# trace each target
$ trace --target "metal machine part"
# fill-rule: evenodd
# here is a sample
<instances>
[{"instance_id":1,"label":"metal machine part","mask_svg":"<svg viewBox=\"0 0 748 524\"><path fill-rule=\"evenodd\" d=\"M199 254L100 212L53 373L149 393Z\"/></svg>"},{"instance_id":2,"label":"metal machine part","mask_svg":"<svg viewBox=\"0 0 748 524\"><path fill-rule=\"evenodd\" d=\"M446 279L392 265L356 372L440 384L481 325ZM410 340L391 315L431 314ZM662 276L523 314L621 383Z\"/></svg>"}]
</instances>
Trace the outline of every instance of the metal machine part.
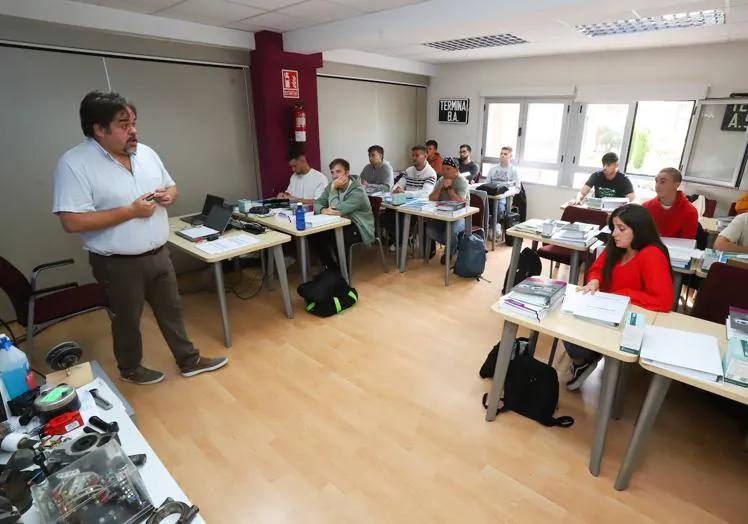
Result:
<instances>
[{"instance_id":1,"label":"metal machine part","mask_svg":"<svg viewBox=\"0 0 748 524\"><path fill-rule=\"evenodd\" d=\"M64 413L79 410L81 406L80 400L75 389L71 386L65 383L51 386L45 385L40 388L39 396L34 401L34 408L40 416L45 422Z\"/></svg>"},{"instance_id":2,"label":"metal machine part","mask_svg":"<svg viewBox=\"0 0 748 524\"><path fill-rule=\"evenodd\" d=\"M58 371L70 368L78 364L82 356L82 349L75 341L65 341L51 348L48 352L45 359L47 364L53 369Z\"/></svg>"},{"instance_id":3,"label":"metal machine part","mask_svg":"<svg viewBox=\"0 0 748 524\"><path fill-rule=\"evenodd\" d=\"M164 521L168 518L174 515L178 515L178 518L175 522L172 518L168 521L177 524L189 524L199 512L198 506L190 506L182 502L176 501L168 497L157 510L156 509L146 522L146 524L158 524Z\"/></svg>"}]
</instances>

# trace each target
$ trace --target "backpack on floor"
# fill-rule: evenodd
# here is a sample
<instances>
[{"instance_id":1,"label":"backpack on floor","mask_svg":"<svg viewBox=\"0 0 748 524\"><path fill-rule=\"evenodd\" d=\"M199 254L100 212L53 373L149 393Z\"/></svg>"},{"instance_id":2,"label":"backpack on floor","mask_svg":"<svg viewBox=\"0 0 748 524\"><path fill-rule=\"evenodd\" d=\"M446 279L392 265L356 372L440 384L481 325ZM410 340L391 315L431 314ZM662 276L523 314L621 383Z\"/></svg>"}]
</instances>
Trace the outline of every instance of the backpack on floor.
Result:
<instances>
[{"instance_id":1,"label":"backpack on floor","mask_svg":"<svg viewBox=\"0 0 748 524\"><path fill-rule=\"evenodd\" d=\"M454 270L455 275L465 278L480 278L485 269L486 261L485 234L483 230L479 229L474 232L463 234L458 243L458 252Z\"/></svg>"},{"instance_id":2,"label":"backpack on floor","mask_svg":"<svg viewBox=\"0 0 748 524\"><path fill-rule=\"evenodd\" d=\"M518 338L513 342L513 355L508 367L502 399L504 405L498 409L497 413L512 411L550 427L560 427L567 428L573 426L574 420L571 416L554 417L559 397L559 384L557 372L552 366L533 358L527 350L528 342L527 338ZM497 344L491 351L480 371L481 377L485 378L490 370L490 377L493 377L500 344ZM484 408L488 408L488 394L484 394L482 400Z\"/></svg>"},{"instance_id":3,"label":"backpack on floor","mask_svg":"<svg viewBox=\"0 0 748 524\"><path fill-rule=\"evenodd\" d=\"M537 276L541 274L542 270L542 262L537 252L528 247L523 249L520 254L517 269L514 280L515 285L521 282L531 276ZM502 294L507 294L510 290L506 288L509 280L509 269L507 269L504 285L502 289Z\"/></svg>"},{"instance_id":4,"label":"backpack on floor","mask_svg":"<svg viewBox=\"0 0 748 524\"><path fill-rule=\"evenodd\" d=\"M358 300L357 290L349 286L338 270L327 270L314 277L310 282L299 285L297 289L298 294L305 300L305 311L318 316L325 317L332 316L352 307Z\"/></svg>"}]
</instances>

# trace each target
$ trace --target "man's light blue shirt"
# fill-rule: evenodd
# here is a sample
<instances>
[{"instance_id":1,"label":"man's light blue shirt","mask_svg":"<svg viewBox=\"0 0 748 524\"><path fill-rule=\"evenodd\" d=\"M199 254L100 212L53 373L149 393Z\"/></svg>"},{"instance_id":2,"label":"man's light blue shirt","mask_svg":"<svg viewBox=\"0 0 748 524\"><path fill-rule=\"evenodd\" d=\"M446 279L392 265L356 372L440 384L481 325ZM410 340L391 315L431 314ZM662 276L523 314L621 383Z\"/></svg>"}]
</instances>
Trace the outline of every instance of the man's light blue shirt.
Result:
<instances>
[{"instance_id":1,"label":"man's light blue shirt","mask_svg":"<svg viewBox=\"0 0 748 524\"><path fill-rule=\"evenodd\" d=\"M108 153L93 139L89 138L64 154L58 162L54 174L53 213L68 212L79 213L109 210L130 205L139 197L160 187L171 187L175 184L157 154L149 147L139 142L137 151L130 156L132 173ZM146 218L136 218L106 229L81 234L85 250L105 256L115 254L131 255L144 253L162 246L167 242L169 235L168 215L165 207L157 206L153 216Z\"/></svg>"}]
</instances>

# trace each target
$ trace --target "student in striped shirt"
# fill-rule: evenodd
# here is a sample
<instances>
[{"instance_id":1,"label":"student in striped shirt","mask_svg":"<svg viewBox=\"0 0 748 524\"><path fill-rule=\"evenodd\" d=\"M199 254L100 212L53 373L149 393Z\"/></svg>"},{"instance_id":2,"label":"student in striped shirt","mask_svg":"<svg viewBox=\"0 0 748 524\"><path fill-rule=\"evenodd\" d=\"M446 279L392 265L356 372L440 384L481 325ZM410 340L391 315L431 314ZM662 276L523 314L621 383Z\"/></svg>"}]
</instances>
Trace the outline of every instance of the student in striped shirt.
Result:
<instances>
[{"instance_id":1,"label":"student in striped shirt","mask_svg":"<svg viewBox=\"0 0 748 524\"><path fill-rule=\"evenodd\" d=\"M398 180L392 190L393 193L409 192L418 197L427 197L433 190L436 184L437 175L433 168L427 163L427 149L423 146L419 145L412 148L412 157L413 165L405 170L405 175ZM382 226L387 230L390 244L390 251L394 252L396 249L394 244L396 236L396 231L395 227L396 221L396 212L392 210L387 210L381 217ZM401 220L400 225L400 231L402 235L403 222Z\"/></svg>"}]
</instances>

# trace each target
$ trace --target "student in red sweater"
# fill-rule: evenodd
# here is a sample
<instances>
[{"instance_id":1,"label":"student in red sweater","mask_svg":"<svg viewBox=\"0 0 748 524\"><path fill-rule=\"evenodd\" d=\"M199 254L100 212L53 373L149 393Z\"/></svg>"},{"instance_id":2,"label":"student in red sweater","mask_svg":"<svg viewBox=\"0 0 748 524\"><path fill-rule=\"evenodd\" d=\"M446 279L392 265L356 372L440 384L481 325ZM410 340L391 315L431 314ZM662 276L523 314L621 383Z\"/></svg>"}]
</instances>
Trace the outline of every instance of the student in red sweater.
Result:
<instances>
[{"instance_id":1,"label":"student in red sweater","mask_svg":"<svg viewBox=\"0 0 748 524\"><path fill-rule=\"evenodd\" d=\"M677 168L663 168L656 177L655 190L658 196L642 204L650 213L661 236L679 238L696 239L698 225L698 211L678 189L682 181L682 174Z\"/></svg>"},{"instance_id":2,"label":"student in red sweater","mask_svg":"<svg viewBox=\"0 0 748 524\"><path fill-rule=\"evenodd\" d=\"M632 304L649 310L664 312L670 311L673 299L673 288L670 261L668 252L661 240L651 216L644 207L634 204L629 204L618 208L610 215L609 224L612 234L604 251L591 267L588 273L589 282L577 291L584 293L593 293L599 290L630 297ZM596 367L601 355L595 352L564 341L565 348L572 362L570 368L570 379L567 384L568 390L577 390Z\"/></svg>"}]
</instances>

